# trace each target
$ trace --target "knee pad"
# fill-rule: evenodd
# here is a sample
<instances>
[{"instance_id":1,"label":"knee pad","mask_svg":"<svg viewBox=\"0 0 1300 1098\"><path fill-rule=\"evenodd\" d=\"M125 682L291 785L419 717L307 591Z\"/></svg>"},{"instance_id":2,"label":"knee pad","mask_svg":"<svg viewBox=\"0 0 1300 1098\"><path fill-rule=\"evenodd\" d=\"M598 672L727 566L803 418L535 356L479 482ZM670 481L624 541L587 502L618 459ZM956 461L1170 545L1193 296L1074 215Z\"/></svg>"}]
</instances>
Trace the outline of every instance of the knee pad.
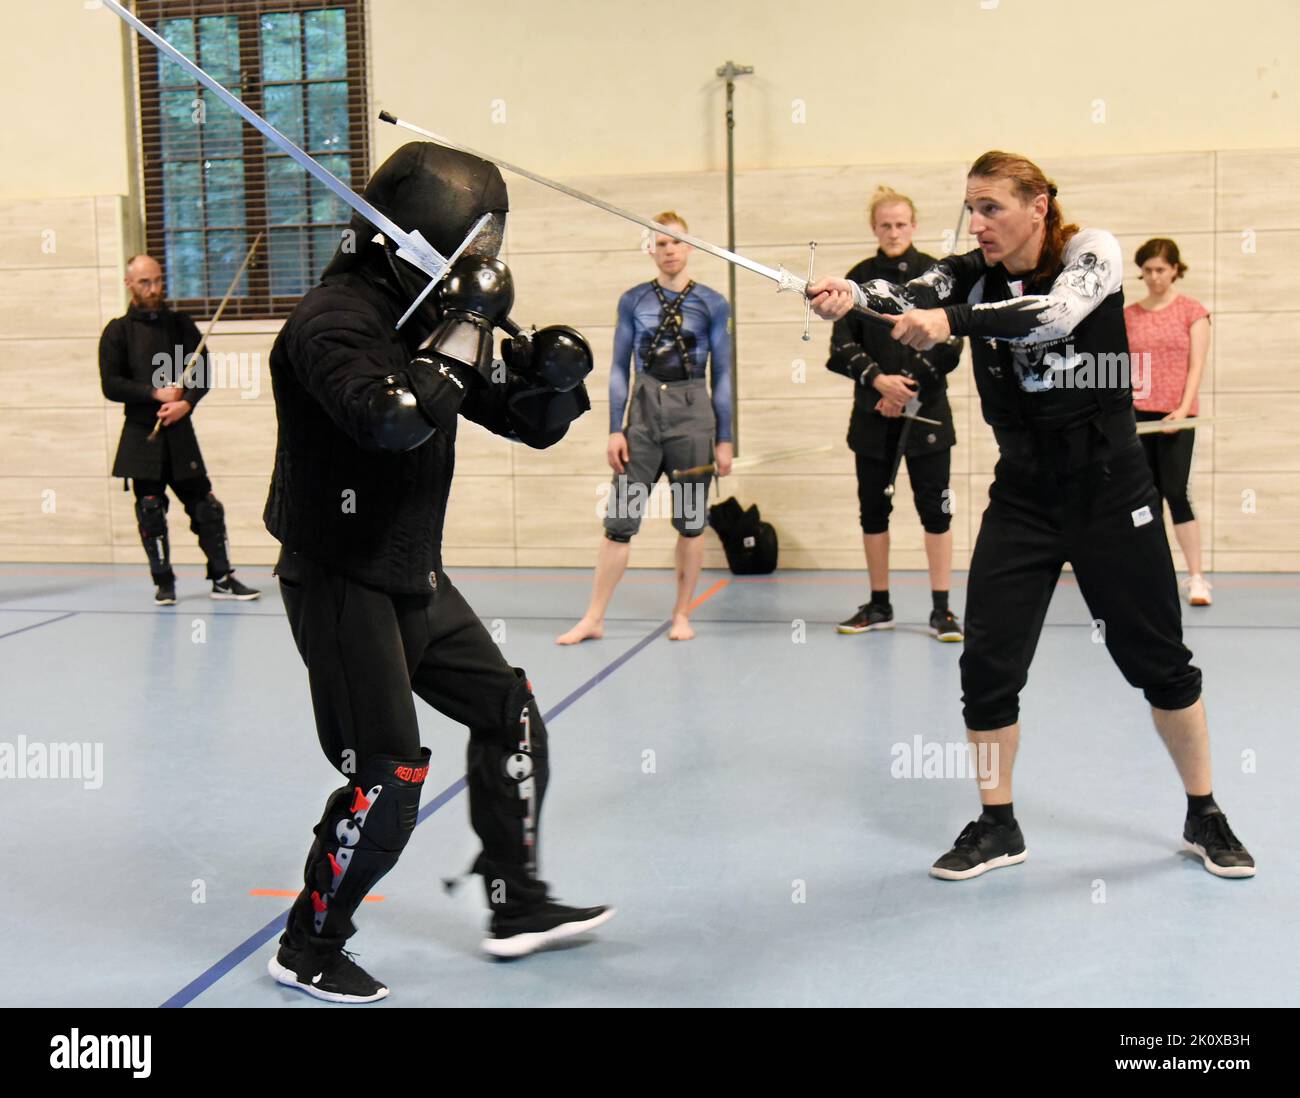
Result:
<instances>
[{"instance_id":1,"label":"knee pad","mask_svg":"<svg viewBox=\"0 0 1300 1098\"><path fill-rule=\"evenodd\" d=\"M496 907L520 902L534 890L538 823L549 775L547 732L523 670L515 667L516 682L507 694L497 728L473 728L468 751L467 780L469 789L471 821L485 848L474 872L482 872L489 895L489 903ZM511 894L505 902L493 897L492 878L507 880Z\"/></svg>"},{"instance_id":2,"label":"knee pad","mask_svg":"<svg viewBox=\"0 0 1300 1098\"><path fill-rule=\"evenodd\" d=\"M520 668L512 668L516 681L507 695L503 717L501 747L503 751L500 773L508 789L514 790L519 799L527 799L536 784L545 785L548 757L548 734L524 670Z\"/></svg>"},{"instance_id":3,"label":"knee pad","mask_svg":"<svg viewBox=\"0 0 1300 1098\"><path fill-rule=\"evenodd\" d=\"M208 578L213 580L222 579L231 569L224 516L224 508L214 494L210 492L187 508L191 518L191 528L198 538L200 546L208 560Z\"/></svg>"},{"instance_id":4,"label":"knee pad","mask_svg":"<svg viewBox=\"0 0 1300 1098\"><path fill-rule=\"evenodd\" d=\"M606 529L604 535L606 539L616 543L625 544L629 543L631 539L631 534L616 533Z\"/></svg>"},{"instance_id":5,"label":"knee pad","mask_svg":"<svg viewBox=\"0 0 1300 1098\"><path fill-rule=\"evenodd\" d=\"M164 495L150 495L142 497L136 501L135 508L140 534L145 538L164 536L167 532L167 515L169 504L168 496Z\"/></svg>"},{"instance_id":6,"label":"knee pad","mask_svg":"<svg viewBox=\"0 0 1300 1098\"><path fill-rule=\"evenodd\" d=\"M305 867L305 887L297 902L291 923L314 938L341 943L355 932L351 917L372 886L395 865L416 825L421 789L428 772L429 749L423 749L419 758L404 760L381 756L371 758L350 783L331 794L319 824L315 828L316 838Z\"/></svg>"},{"instance_id":7,"label":"knee pad","mask_svg":"<svg viewBox=\"0 0 1300 1098\"><path fill-rule=\"evenodd\" d=\"M224 530L224 508L214 494L210 493L195 504L192 512L195 522L203 526L219 527Z\"/></svg>"}]
</instances>

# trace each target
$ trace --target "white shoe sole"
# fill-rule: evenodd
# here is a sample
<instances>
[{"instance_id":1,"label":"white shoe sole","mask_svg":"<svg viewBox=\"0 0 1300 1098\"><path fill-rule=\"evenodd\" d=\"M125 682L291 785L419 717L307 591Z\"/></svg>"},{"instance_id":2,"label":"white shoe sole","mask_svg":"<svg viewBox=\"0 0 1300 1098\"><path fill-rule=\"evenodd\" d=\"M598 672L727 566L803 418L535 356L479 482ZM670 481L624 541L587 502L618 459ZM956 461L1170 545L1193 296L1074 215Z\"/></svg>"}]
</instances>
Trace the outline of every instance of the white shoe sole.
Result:
<instances>
[{"instance_id":1,"label":"white shoe sole","mask_svg":"<svg viewBox=\"0 0 1300 1098\"><path fill-rule=\"evenodd\" d=\"M608 922L617 913L617 909L612 907L593 918L585 921L564 923L548 931L515 935L507 938L485 938L481 946L488 954L501 958L510 958L523 956L545 948L553 943L594 930Z\"/></svg>"},{"instance_id":2,"label":"white shoe sole","mask_svg":"<svg viewBox=\"0 0 1300 1098\"><path fill-rule=\"evenodd\" d=\"M968 870L962 871L947 870L931 866L930 875L936 878L946 880L962 880L971 879L982 875L989 870L1021 863L1027 858L1027 848L1017 854L1000 856L978 865Z\"/></svg>"},{"instance_id":3,"label":"white shoe sole","mask_svg":"<svg viewBox=\"0 0 1300 1098\"><path fill-rule=\"evenodd\" d=\"M1209 857L1205 849L1201 845L1189 842L1183 839L1183 851L1195 855L1201 859L1205 869L1212 874L1224 878L1246 878L1255 876L1256 872L1255 867L1249 866L1222 867L1215 864Z\"/></svg>"},{"instance_id":4,"label":"white shoe sole","mask_svg":"<svg viewBox=\"0 0 1300 1098\"><path fill-rule=\"evenodd\" d=\"M954 643L963 641L964 637L963 633L942 633L932 627L929 631L931 635L941 642L946 643Z\"/></svg>"},{"instance_id":5,"label":"white shoe sole","mask_svg":"<svg viewBox=\"0 0 1300 1098\"><path fill-rule=\"evenodd\" d=\"M369 996L355 996L323 991L307 983L300 981L294 972L280 964L273 954L268 963L268 971L277 983L300 990L318 999L329 1002L358 1004L373 1002L387 997L390 990L382 986L376 994Z\"/></svg>"},{"instance_id":6,"label":"white shoe sole","mask_svg":"<svg viewBox=\"0 0 1300 1098\"><path fill-rule=\"evenodd\" d=\"M261 591L246 595L228 594L222 593L210 592L210 598L214 600L247 601L252 601L260 598Z\"/></svg>"},{"instance_id":7,"label":"white shoe sole","mask_svg":"<svg viewBox=\"0 0 1300 1098\"><path fill-rule=\"evenodd\" d=\"M848 635L855 635L875 631L891 630L895 628L895 623L892 621L888 622L862 627L848 627L841 625L837 626L837 633Z\"/></svg>"}]
</instances>

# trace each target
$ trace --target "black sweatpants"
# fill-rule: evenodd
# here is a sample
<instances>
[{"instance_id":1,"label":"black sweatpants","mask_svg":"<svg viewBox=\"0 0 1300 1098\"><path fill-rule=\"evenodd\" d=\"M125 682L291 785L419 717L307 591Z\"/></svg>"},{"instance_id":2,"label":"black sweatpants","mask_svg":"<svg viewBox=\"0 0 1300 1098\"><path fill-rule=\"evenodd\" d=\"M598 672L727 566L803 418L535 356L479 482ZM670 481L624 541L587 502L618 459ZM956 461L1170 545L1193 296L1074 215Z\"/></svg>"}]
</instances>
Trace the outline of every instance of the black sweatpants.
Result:
<instances>
[{"instance_id":1,"label":"black sweatpants","mask_svg":"<svg viewBox=\"0 0 1300 1098\"><path fill-rule=\"evenodd\" d=\"M470 818L484 848L473 869L482 875L492 910L509 916L545 901L545 884L536 878L536 836L548 775L547 732L523 669L512 667L461 594L444 574L438 573L436 590L426 594L392 594L368 587L296 554L282 553L276 569L292 634L307 668L318 736L328 760L346 777L367 772L375 758L406 760L416 769L421 750L414 696L470 729L467 774Z\"/></svg>"},{"instance_id":2,"label":"black sweatpants","mask_svg":"<svg viewBox=\"0 0 1300 1098\"><path fill-rule=\"evenodd\" d=\"M1062 565L1069 560L1092 617L1103 623L1106 648L1130 685L1141 688L1152 707L1174 710L1192 706L1201 694L1201 676L1182 641L1181 612L1175 573L1160 513L1160 502L1137 437L1130 434L1100 460L1070 472L1052 472L1044 465L999 459L971 562L966 605L966 634L961 666L965 724L974 731L991 731L1017 722L1020 696Z\"/></svg>"},{"instance_id":3,"label":"black sweatpants","mask_svg":"<svg viewBox=\"0 0 1300 1098\"><path fill-rule=\"evenodd\" d=\"M1195 441L1195 430L1182 430L1169 435L1156 433L1139 436L1152 474L1156 490L1169 505L1172 522L1176 525L1193 521L1195 516L1189 497L1189 485ZM1166 413L1137 411L1137 421L1142 422L1162 420Z\"/></svg>"}]
</instances>

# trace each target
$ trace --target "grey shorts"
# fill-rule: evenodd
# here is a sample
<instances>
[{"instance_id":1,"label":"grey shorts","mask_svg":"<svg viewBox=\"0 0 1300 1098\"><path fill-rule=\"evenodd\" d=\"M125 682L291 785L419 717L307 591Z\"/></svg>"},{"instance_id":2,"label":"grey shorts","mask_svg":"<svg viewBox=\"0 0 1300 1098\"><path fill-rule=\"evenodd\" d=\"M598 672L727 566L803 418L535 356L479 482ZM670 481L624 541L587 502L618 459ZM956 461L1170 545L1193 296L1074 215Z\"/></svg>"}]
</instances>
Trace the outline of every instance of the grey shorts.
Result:
<instances>
[{"instance_id":1,"label":"grey shorts","mask_svg":"<svg viewBox=\"0 0 1300 1098\"><path fill-rule=\"evenodd\" d=\"M638 374L626 431L629 457L624 474L614 474L604 527L610 540L627 541L638 532L652 490L661 473L669 475L673 527L684 537L700 536L707 524L707 492L713 474L698 474L673 478L673 471L713 463L715 419L705 378L674 382L663 382Z\"/></svg>"}]
</instances>

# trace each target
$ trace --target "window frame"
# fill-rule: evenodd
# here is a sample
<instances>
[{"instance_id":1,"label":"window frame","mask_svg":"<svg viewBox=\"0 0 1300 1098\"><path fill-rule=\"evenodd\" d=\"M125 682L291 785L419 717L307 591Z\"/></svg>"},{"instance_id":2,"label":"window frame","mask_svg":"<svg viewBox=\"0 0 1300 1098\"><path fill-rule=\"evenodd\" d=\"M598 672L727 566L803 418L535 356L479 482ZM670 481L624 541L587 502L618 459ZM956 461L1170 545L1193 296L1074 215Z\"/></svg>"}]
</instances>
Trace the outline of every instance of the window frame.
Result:
<instances>
[{"instance_id":1,"label":"window frame","mask_svg":"<svg viewBox=\"0 0 1300 1098\"><path fill-rule=\"evenodd\" d=\"M343 8L346 28L347 60L344 78L348 86L349 151L343 153L349 160L354 187L369 177L370 135L366 0L136 0L136 16L156 31L162 20L224 16L237 18L242 101L265 118L262 50L260 20L263 15L298 13ZM267 164L276 154L268 155L264 136L240 120L243 154L243 228L248 245L260 230L264 238L246 273L248 295L230 297L222 319L241 320L273 320L287 318L302 294L272 295L268 261L271 227L268 223ZM162 57L151 44L137 40L137 91L139 106L139 150L146 251L166 266L166 232L163 177L166 162L162 146L161 92L157 80ZM190 298L168 296L173 308L201 320L213 316L226 287L207 287L216 295ZM305 89L315 83L339 83L339 78L308 78L304 55L303 78L295 82L271 81L273 85L295 84ZM300 231L310 235L314 223L304 222ZM200 230L205 237L216 230L205 226ZM319 272L307 271L308 284Z\"/></svg>"}]
</instances>

